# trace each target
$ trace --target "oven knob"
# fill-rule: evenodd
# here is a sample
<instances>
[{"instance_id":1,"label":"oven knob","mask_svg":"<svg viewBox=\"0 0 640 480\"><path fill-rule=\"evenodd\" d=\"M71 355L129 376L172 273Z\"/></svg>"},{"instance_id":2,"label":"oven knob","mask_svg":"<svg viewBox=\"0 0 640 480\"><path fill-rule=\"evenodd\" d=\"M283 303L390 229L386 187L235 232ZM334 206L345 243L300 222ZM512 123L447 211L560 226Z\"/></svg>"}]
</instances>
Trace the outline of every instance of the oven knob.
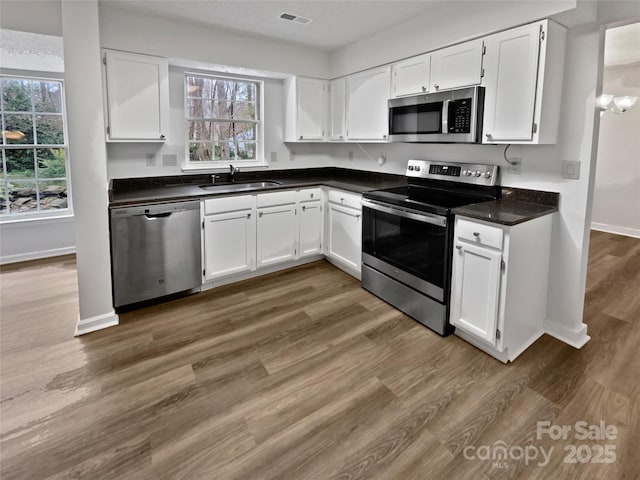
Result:
<instances>
[{"instance_id":1,"label":"oven knob","mask_svg":"<svg viewBox=\"0 0 640 480\"><path fill-rule=\"evenodd\" d=\"M408 170L413 171L414 169L413 165L409 165L408 168Z\"/></svg>"},{"instance_id":2,"label":"oven knob","mask_svg":"<svg viewBox=\"0 0 640 480\"><path fill-rule=\"evenodd\" d=\"M491 172L487 171L485 174L485 176L486 178L490 178L491 176Z\"/></svg>"},{"instance_id":3,"label":"oven knob","mask_svg":"<svg viewBox=\"0 0 640 480\"><path fill-rule=\"evenodd\" d=\"M478 169L475 173L475 174L476 177L480 177L481 175L481 173Z\"/></svg>"},{"instance_id":4,"label":"oven knob","mask_svg":"<svg viewBox=\"0 0 640 480\"><path fill-rule=\"evenodd\" d=\"M414 168L415 171L420 171L420 166L418 165L417 164Z\"/></svg>"}]
</instances>

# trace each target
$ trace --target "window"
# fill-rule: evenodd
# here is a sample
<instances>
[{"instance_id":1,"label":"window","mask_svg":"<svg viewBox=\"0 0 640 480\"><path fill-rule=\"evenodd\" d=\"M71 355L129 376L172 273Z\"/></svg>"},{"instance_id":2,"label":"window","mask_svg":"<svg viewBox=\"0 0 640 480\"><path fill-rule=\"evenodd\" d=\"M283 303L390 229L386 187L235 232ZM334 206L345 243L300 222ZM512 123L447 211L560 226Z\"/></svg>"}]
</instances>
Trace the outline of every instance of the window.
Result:
<instances>
[{"instance_id":1,"label":"window","mask_svg":"<svg viewBox=\"0 0 640 480\"><path fill-rule=\"evenodd\" d=\"M262 147L262 126L260 113L262 82L246 79L186 74L185 79L187 150L187 165L191 167L214 167L220 164L252 164L263 163Z\"/></svg>"},{"instance_id":2,"label":"window","mask_svg":"<svg viewBox=\"0 0 640 480\"><path fill-rule=\"evenodd\" d=\"M0 189L0 215L3 219L24 215L68 212L68 202L67 147L65 131L64 98L63 81L54 79L29 78L6 76L0 76L0 114L2 125L2 142L0 146L2 157L2 175Z\"/></svg>"}]
</instances>

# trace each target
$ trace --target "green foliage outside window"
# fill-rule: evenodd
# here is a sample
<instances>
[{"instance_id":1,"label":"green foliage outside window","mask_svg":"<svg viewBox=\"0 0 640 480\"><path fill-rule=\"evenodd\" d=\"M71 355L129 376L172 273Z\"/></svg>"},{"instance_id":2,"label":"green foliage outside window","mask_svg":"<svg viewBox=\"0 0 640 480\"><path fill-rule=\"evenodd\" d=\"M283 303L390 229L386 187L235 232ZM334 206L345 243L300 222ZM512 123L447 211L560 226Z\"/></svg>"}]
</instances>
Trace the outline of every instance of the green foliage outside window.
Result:
<instances>
[{"instance_id":1,"label":"green foliage outside window","mask_svg":"<svg viewBox=\"0 0 640 480\"><path fill-rule=\"evenodd\" d=\"M67 195L67 152L65 144L62 81L52 80L7 77L0 77L2 135L0 147L2 151L2 175L0 189L0 214L5 215L31 213L68 208Z\"/></svg>"}]
</instances>

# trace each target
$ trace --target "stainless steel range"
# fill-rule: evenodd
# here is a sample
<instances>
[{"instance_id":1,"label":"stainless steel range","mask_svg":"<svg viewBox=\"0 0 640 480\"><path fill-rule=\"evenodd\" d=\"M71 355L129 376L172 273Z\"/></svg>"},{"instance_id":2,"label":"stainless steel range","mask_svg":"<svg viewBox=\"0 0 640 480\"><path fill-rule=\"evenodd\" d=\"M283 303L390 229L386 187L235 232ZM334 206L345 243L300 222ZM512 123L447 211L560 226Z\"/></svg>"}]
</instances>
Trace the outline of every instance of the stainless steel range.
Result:
<instances>
[{"instance_id":1,"label":"stainless steel range","mask_svg":"<svg viewBox=\"0 0 640 480\"><path fill-rule=\"evenodd\" d=\"M406 172L409 181L407 186L363 193L363 228L362 287L374 294L441 335L452 334L453 328L448 321L454 220L450 209L498 198L500 190L496 185L498 166L440 162L420 160L409 160Z\"/></svg>"}]
</instances>

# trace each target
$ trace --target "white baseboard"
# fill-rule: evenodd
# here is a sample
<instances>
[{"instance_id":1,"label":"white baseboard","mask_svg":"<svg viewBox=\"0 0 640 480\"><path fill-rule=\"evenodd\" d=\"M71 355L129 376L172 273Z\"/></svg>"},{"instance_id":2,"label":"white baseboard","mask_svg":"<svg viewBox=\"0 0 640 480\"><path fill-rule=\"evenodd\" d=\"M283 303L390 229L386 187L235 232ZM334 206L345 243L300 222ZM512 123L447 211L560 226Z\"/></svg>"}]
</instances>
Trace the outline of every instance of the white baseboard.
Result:
<instances>
[{"instance_id":1,"label":"white baseboard","mask_svg":"<svg viewBox=\"0 0 640 480\"><path fill-rule=\"evenodd\" d=\"M592 222L590 229L615 234L637 238L640 238L640 229L631 228L605 224L602 223Z\"/></svg>"},{"instance_id":2,"label":"white baseboard","mask_svg":"<svg viewBox=\"0 0 640 480\"><path fill-rule=\"evenodd\" d=\"M563 342L577 349L581 348L591 339L587 334L587 325L581 323L579 328L575 330L572 330L561 324L552 321L546 320L544 324L544 329L546 333Z\"/></svg>"},{"instance_id":3,"label":"white baseboard","mask_svg":"<svg viewBox=\"0 0 640 480\"><path fill-rule=\"evenodd\" d=\"M115 311L112 311L105 314L83 319L79 319L76 327L75 336L83 335L95 331L114 326L119 324L119 318Z\"/></svg>"},{"instance_id":4,"label":"white baseboard","mask_svg":"<svg viewBox=\"0 0 640 480\"><path fill-rule=\"evenodd\" d=\"M72 254L76 252L75 246L68 247L53 249L25 253L0 257L0 265L15 263L51 257Z\"/></svg>"}]
</instances>

